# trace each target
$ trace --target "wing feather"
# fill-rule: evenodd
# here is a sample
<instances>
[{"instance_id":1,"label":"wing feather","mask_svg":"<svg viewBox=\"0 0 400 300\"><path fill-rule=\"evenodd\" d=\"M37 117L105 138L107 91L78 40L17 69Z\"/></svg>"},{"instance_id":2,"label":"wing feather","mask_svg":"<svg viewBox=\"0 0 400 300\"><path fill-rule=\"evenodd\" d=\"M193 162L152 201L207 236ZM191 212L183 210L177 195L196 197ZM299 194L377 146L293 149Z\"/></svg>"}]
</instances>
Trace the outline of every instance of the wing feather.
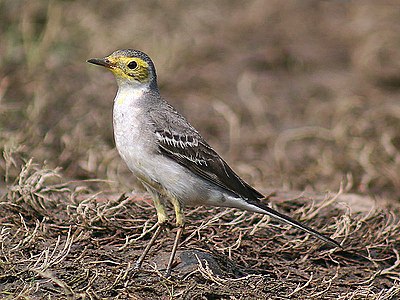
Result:
<instances>
[{"instance_id":1,"label":"wing feather","mask_svg":"<svg viewBox=\"0 0 400 300\"><path fill-rule=\"evenodd\" d=\"M233 193L238 196L247 199L257 199L265 197L253 188L239 177L229 166L205 141L194 134L195 135L181 134L175 133L168 130L155 130L159 145L159 149L162 154L167 156L188 169L197 175L218 186Z\"/></svg>"}]
</instances>

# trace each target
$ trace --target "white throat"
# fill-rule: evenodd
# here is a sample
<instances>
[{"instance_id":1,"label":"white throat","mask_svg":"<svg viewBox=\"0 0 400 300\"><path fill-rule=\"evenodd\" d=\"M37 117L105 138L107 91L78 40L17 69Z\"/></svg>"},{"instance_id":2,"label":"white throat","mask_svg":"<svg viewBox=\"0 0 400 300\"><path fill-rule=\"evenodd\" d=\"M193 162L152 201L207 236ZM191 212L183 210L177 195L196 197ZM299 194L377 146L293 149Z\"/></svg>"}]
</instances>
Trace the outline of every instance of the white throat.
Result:
<instances>
[{"instance_id":1,"label":"white throat","mask_svg":"<svg viewBox=\"0 0 400 300\"><path fill-rule=\"evenodd\" d=\"M146 85L140 85L136 86L128 85L121 85L123 86L119 86L117 94L114 100L114 105L126 105L133 102L136 102L136 100L141 98L146 91L150 88Z\"/></svg>"}]
</instances>

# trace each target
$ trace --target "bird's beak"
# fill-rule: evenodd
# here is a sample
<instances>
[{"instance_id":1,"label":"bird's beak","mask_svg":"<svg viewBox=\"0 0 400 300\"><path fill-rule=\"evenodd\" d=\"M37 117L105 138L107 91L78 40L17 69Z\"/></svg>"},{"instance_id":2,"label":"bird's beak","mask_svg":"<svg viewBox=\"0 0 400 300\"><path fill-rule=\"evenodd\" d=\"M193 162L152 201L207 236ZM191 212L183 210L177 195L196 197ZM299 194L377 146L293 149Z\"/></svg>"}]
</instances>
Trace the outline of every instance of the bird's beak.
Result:
<instances>
[{"instance_id":1,"label":"bird's beak","mask_svg":"<svg viewBox=\"0 0 400 300\"><path fill-rule=\"evenodd\" d=\"M99 65L105 67L109 69L111 69L115 68L115 64L114 64L106 58L95 58L87 60L88 63L93 63L91 64Z\"/></svg>"}]
</instances>

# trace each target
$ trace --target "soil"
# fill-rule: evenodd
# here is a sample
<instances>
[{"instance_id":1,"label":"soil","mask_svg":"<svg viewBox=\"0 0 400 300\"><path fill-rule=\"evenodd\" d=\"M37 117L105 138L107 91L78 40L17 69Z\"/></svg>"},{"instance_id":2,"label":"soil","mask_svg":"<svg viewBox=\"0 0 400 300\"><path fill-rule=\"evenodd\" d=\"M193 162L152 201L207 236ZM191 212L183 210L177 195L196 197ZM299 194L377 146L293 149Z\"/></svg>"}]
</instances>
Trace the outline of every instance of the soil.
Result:
<instances>
[{"instance_id":1,"label":"soil","mask_svg":"<svg viewBox=\"0 0 400 300\"><path fill-rule=\"evenodd\" d=\"M339 295L346 299L393 299L398 296L397 281L399 263L400 225L397 217L398 209L387 210L376 208L369 211L349 211L352 195L342 193L321 195L291 192L271 191L270 201L274 207L331 236L340 242L344 249L335 249L308 235L285 225L279 224L268 217L232 209L206 208L187 209L188 220L170 278L164 276L176 229L171 223L153 247L140 270L134 270L133 266L154 231L156 219L154 209L144 195L95 195L69 183L48 186L38 183L34 186L23 185L21 181L4 196L0 213L1 230L1 262L0 289L3 297L11 299L21 298L40 299L271 299L332 299Z\"/></svg>"}]
</instances>

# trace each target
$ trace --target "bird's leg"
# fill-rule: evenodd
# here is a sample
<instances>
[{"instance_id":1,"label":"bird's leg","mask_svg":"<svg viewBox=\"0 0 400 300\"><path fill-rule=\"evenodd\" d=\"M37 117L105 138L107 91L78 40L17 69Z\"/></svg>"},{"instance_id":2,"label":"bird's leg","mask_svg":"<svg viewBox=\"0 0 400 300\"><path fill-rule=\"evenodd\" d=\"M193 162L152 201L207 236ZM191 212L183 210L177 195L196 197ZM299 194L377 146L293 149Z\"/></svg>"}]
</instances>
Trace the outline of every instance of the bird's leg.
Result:
<instances>
[{"instance_id":1,"label":"bird's leg","mask_svg":"<svg viewBox=\"0 0 400 300\"><path fill-rule=\"evenodd\" d=\"M167 219L167 214L166 214L164 205L162 204L160 200L159 195L153 193L153 202L155 206L157 213L158 220L156 232L153 235L151 239L143 252L136 262L134 268L134 270L138 270L143 262L145 258L155 241L165 226Z\"/></svg>"},{"instance_id":2,"label":"bird's leg","mask_svg":"<svg viewBox=\"0 0 400 300\"><path fill-rule=\"evenodd\" d=\"M161 232L165 224L163 224L157 223L157 229L156 231L153 235L151 239L147 245L145 249L141 255L136 262L134 266L134 270L138 270L141 266L144 260L150 249Z\"/></svg>"},{"instance_id":3,"label":"bird's leg","mask_svg":"<svg viewBox=\"0 0 400 300\"><path fill-rule=\"evenodd\" d=\"M174 243L170 257L165 274L166 278L170 276L172 266L175 256L180 239L184 228L185 220L182 207L178 200L176 198L172 198L174 199L171 199L171 203L173 204L176 216L176 224L178 228Z\"/></svg>"}]
</instances>

